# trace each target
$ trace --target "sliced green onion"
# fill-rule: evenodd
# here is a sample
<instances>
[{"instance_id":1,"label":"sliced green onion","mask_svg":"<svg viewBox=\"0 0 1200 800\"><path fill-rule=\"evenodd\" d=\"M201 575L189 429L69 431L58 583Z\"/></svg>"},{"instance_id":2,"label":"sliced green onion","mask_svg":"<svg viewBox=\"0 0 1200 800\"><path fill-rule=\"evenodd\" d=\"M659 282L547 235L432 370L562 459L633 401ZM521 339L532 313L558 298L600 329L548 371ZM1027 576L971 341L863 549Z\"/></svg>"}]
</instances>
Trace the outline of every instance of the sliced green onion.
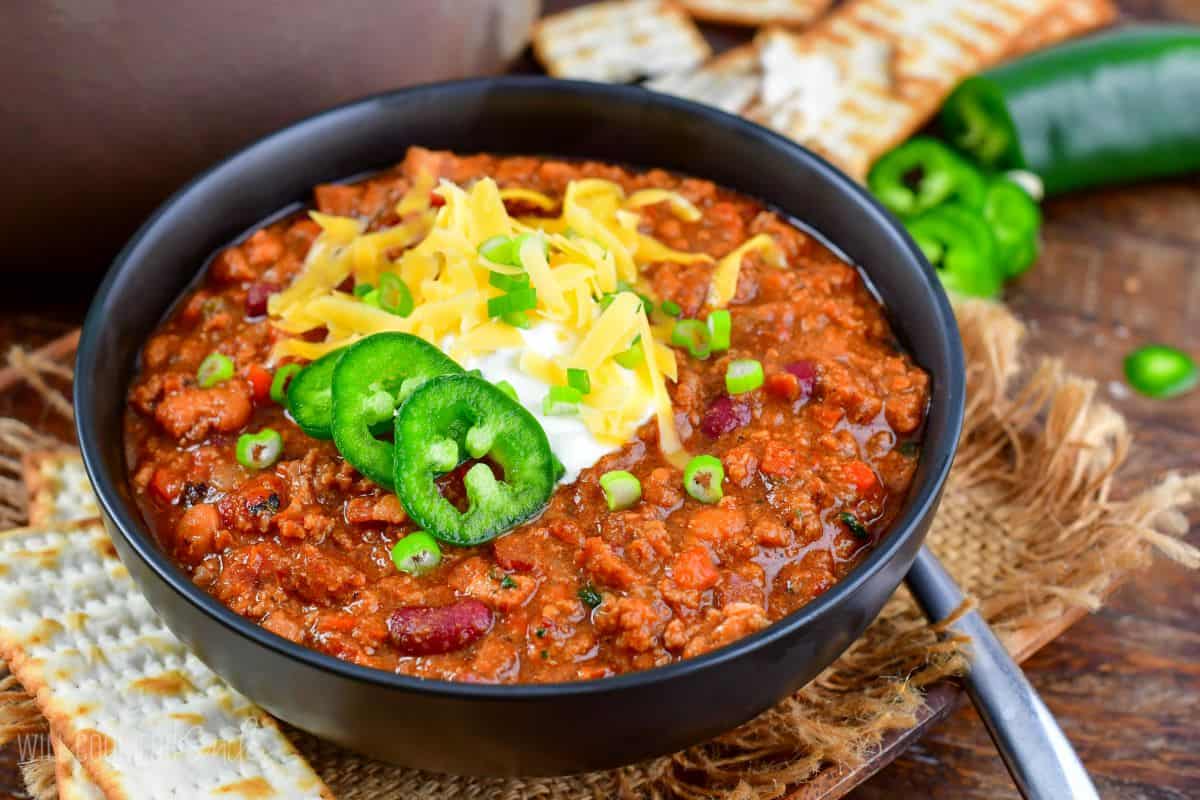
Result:
<instances>
[{"instance_id":1,"label":"sliced green onion","mask_svg":"<svg viewBox=\"0 0 1200 800\"><path fill-rule=\"evenodd\" d=\"M682 309L679 304L671 300L666 300L662 302L661 307L662 311L669 316L674 317L679 317L682 313Z\"/></svg>"},{"instance_id":2,"label":"sliced green onion","mask_svg":"<svg viewBox=\"0 0 1200 800\"><path fill-rule=\"evenodd\" d=\"M638 368L645 360L645 355L640 335L639 334L627 350L618 353L613 356L614 361L624 368L632 370Z\"/></svg>"},{"instance_id":3,"label":"sliced green onion","mask_svg":"<svg viewBox=\"0 0 1200 800\"><path fill-rule=\"evenodd\" d=\"M379 279L379 306L384 310L401 317L408 317L414 311L414 300L408 285L397 275L390 273L382 273Z\"/></svg>"},{"instance_id":4,"label":"sliced green onion","mask_svg":"<svg viewBox=\"0 0 1200 800\"><path fill-rule=\"evenodd\" d=\"M519 403L520 401L517 392L510 382L506 380L502 380L495 383L494 385L513 400Z\"/></svg>"},{"instance_id":5,"label":"sliced green onion","mask_svg":"<svg viewBox=\"0 0 1200 800\"><path fill-rule=\"evenodd\" d=\"M418 577L428 573L437 568L442 559L441 551L436 539L425 531L417 531L406 536L397 541L391 551L391 559L398 570Z\"/></svg>"},{"instance_id":6,"label":"sliced green onion","mask_svg":"<svg viewBox=\"0 0 1200 800\"><path fill-rule=\"evenodd\" d=\"M302 370L301 365L292 363L285 365L279 368L273 377L269 393L272 400L281 405L286 405L287 401L287 388L292 378Z\"/></svg>"},{"instance_id":7,"label":"sliced green onion","mask_svg":"<svg viewBox=\"0 0 1200 800\"><path fill-rule=\"evenodd\" d=\"M231 358L223 354L215 352L210 354L201 362L196 375L198 385L202 388L210 388L228 380L234 375L234 363Z\"/></svg>"},{"instance_id":8,"label":"sliced green onion","mask_svg":"<svg viewBox=\"0 0 1200 800\"><path fill-rule=\"evenodd\" d=\"M237 440L235 453L237 461L243 466L252 469L266 469L276 462L282 453L283 443L281 435L273 429L266 428L255 434L242 434Z\"/></svg>"},{"instance_id":9,"label":"sliced green onion","mask_svg":"<svg viewBox=\"0 0 1200 800\"><path fill-rule=\"evenodd\" d=\"M742 394L758 388L764 383L764 374L762 365L759 361L751 359L733 360L728 366L725 377L726 390L731 394Z\"/></svg>"},{"instance_id":10,"label":"sliced green onion","mask_svg":"<svg viewBox=\"0 0 1200 800\"><path fill-rule=\"evenodd\" d=\"M370 283L356 283L352 291L354 296L361 298L372 291L374 288Z\"/></svg>"},{"instance_id":11,"label":"sliced green onion","mask_svg":"<svg viewBox=\"0 0 1200 800\"><path fill-rule=\"evenodd\" d=\"M537 299L536 291L531 287L516 289L498 297L489 298L487 302L488 313L490 317L500 317L506 314L536 309Z\"/></svg>"},{"instance_id":12,"label":"sliced green onion","mask_svg":"<svg viewBox=\"0 0 1200 800\"><path fill-rule=\"evenodd\" d=\"M570 416L578 414L583 395L578 389L568 386L552 386L543 402L543 414L547 416Z\"/></svg>"},{"instance_id":13,"label":"sliced green onion","mask_svg":"<svg viewBox=\"0 0 1200 800\"><path fill-rule=\"evenodd\" d=\"M538 234L531 234L527 233L518 235L513 239L512 244L513 261L515 266L523 266L520 257L520 253L525 243L531 239L536 239L540 242L543 254L547 259L549 256L549 247L548 243L544 237Z\"/></svg>"},{"instance_id":14,"label":"sliced green onion","mask_svg":"<svg viewBox=\"0 0 1200 800\"><path fill-rule=\"evenodd\" d=\"M527 311L515 311L505 313L500 316L501 320L510 326L521 329L527 329L531 327L529 316Z\"/></svg>"},{"instance_id":15,"label":"sliced green onion","mask_svg":"<svg viewBox=\"0 0 1200 800\"><path fill-rule=\"evenodd\" d=\"M484 258L494 263L512 266L519 266L516 256L517 250L514 246L513 240L505 236L499 235L490 238L482 243L478 249L478 253Z\"/></svg>"},{"instance_id":16,"label":"sliced green onion","mask_svg":"<svg viewBox=\"0 0 1200 800\"><path fill-rule=\"evenodd\" d=\"M364 294L361 299L363 303L377 308L381 308L380 297L380 293L378 289L372 289Z\"/></svg>"},{"instance_id":17,"label":"sliced green onion","mask_svg":"<svg viewBox=\"0 0 1200 800\"><path fill-rule=\"evenodd\" d=\"M725 309L711 311L707 319L707 326L710 333L712 351L717 352L728 350L731 344L731 331L732 325L730 312Z\"/></svg>"},{"instance_id":18,"label":"sliced green onion","mask_svg":"<svg viewBox=\"0 0 1200 800\"><path fill-rule=\"evenodd\" d=\"M1187 392L1196 386L1200 375L1196 362L1186 353L1178 349L1164 345L1148 345L1137 350L1127 356L1124 362L1124 371L1130 385L1139 392L1152 398L1165 399L1175 397Z\"/></svg>"},{"instance_id":19,"label":"sliced green onion","mask_svg":"<svg viewBox=\"0 0 1200 800\"><path fill-rule=\"evenodd\" d=\"M616 511L628 509L640 500L642 496L642 490L640 482L632 473L624 470L613 470L605 473L600 477L599 482L605 496L606 502L610 511Z\"/></svg>"},{"instance_id":20,"label":"sliced green onion","mask_svg":"<svg viewBox=\"0 0 1200 800\"><path fill-rule=\"evenodd\" d=\"M578 368L567 368L567 385L578 390L583 395L590 393L591 389L590 375L586 370Z\"/></svg>"},{"instance_id":21,"label":"sliced green onion","mask_svg":"<svg viewBox=\"0 0 1200 800\"><path fill-rule=\"evenodd\" d=\"M577 595L581 601L591 609L595 609L603 602L603 598L593 585L589 583L584 585L578 590Z\"/></svg>"},{"instance_id":22,"label":"sliced green onion","mask_svg":"<svg viewBox=\"0 0 1200 800\"><path fill-rule=\"evenodd\" d=\"M671 343L676 346L686 348L693 357L700 359L705 359L712 353L711 340L711 335L705 323L694 319L685 319L677 322L673 328L671 336Z\"/></svg>"},{"instance_id":23,"label":"sliced green onion","mask_svg":"<svg viewBox=\"0 0 1200 800\"><path fill-rule=\"evenodd\" d=\"M527 288L530 286L528 275L524 273L517 275L506 275L496 272L489 273L489 284L494 287L506 292L518 289Z\"/></svg>"},{"instance_id":24,"label":"sliced green onion","mask_svg":"<svg viewBox=\"0 0 1200 800\"><path fill-rule=\"evenodd\" d=\"M853 513L847 512L841 512L838 516L839 521L841 521L856 538L862 539L866 539L870 538L870 533L867 528L863 525Z\"/></svg>"},{"instance_id":25,"label":"sliced green onion","mask_svg":"<svg viewBox=\"0 0 1200 800\"><path fill-rule=\"evenodd\" d=\"M685 489L689 495L703 503L712 504L718 502L723 496L722 483L724 479L724 470L721 461L712 455L700 455L692 458L686 466L683 477Z\"/></svg>"}]
</instances>

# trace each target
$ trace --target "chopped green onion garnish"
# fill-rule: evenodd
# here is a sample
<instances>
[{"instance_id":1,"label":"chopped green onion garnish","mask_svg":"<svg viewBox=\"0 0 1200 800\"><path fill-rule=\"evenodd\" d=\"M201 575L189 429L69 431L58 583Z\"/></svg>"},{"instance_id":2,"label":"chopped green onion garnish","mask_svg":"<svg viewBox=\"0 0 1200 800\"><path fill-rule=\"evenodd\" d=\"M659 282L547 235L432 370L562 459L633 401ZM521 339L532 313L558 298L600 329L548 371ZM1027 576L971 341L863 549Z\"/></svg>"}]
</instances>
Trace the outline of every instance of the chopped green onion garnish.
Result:
<instances>
[{"instance_id":1,"label":"chopped green onion garnish","mask_svg":"<svg viewBox=\"0 0 1200 800\"><path fill-rule=\"evenodd\" d=\"M591 389L590 375L586 370L578 368L567 368L567 385L578 390L583 395L590 393Z\"/></svg>"},{"instance_id":2,"label":"chopped green onion garnish","mask_svg":"<svg viewBox=\"0 0 1200 800\"><path fill-rule=\"evenodd\" d=\"M579 406L582 399L582 394L579 390L569 386L552 386L543 402L543 414L550 416L569 416L579 414Z\"/></svg>"},{"instance_id":3,"label":"chopped green onion garnish","mask_svg":"<svg viewBox=\"0 0 1200 800\"><path fill-rule=\"evenodd\" d=\"M287 388L292 378L301 371L302 367L298 364L288 364L279 368L276 372L272 380L269 393L272 400L281 405L285 405L287 401Z\"/></svg>"},{"instance_id":4,"label":"chopped green onion garnish","mask_svg":"<svg viewBox=\"0 0 1200 800\"><path fill-rule=\"evenodd\" d=\"M512 253L515 266L523 266L520 257L520 253L525 243L531 239L535 239L540 242L544 257L549 257L549 246L544 236L536 234L520 234L513 239L512 244Z\"/></svg>"},{"instance_id":5,"label":"chopped green onion garnish","mask_svg":"<svg viewBox=\"0 0 1200 800\"><path fill-rule=\"evenodd\" d=\"M369 283L356 283L352 291L354 296L361 298L372 291L374 287Z\"/></svg>"},{"instance_id":6,"label":"chopped green onion garnish","mask_svg":"<svg viewBox=\"0 0 1200 800\"><path fill-rule=\"evenodd\" d=\"M210 354L201 362L196 375L198 385L202 388L211 388L231 378L234 374L234 363L231 358L223 354L214 352Z\"/></svg>"},{"instance_id":7,"label":"chopped green onion garnish","mask_svg":"<svg viewBox=\"0 0 1200 800\"><path fill-rule=\"evenodd\" d=\"M683 477L685 489L689 495L703 503L712 504L718 502L723 496L722 483L724 479L724 470L721 461L712 455L699 455L691 459L685 468Z\"/></svg>"},{"instance_id":8,"label":"chopped green onion garnish","mask_svg":"<svg viewBox=\"0 0 1200 800\"><path fill-rule=\"evenodd\" d=\"M527 311L515 311L505 313L500 316L501 320L510 326L521 329L527 329L531 327L529 316Z\"/></svg>"},{"instance_id":9,"label":"chopped green onion garnish","mask_svg":"<svg viewBox=\"0 0 1200 800\"><path fill-rule=\"evenodd\" d=\"M513 400L519 403L519 398L517 392L510 382L506 380L502 380L495 383L494 385Z\"/></svg>"},{"instance_id":10,"label":"chopped green onion garnish","mask_svg":"<svg viewBox=\"0 0 1200 800\"><path fill-rule=\"evenodd\" d=\"M408 285L397 275L390 273L382 273L379 280L379 306L384 310L401 317L408 317L414 311L414 301Z\"/></svg>"},{"instance_id":11,"label":"chopped green onion garnish","mask_svg":"<svg viewBox=\"0 0 1200 800\"><path fill-rule=\"evenodd\" d=\"M727 367L725 379L726 389L731 394L742 394L758 388L764 383L764 374L762 365L759 361L751 359L733 360Z\"/></svg>"},{"instance_id":12,"label":"chopped green onion garnish","mask_svg":"<svg viewBox=\"0 0 1200 800\"><path fill-rule=\"evenodd\" d=\"M1149 345L1134 351L1124 360L1124 371L1130 385L1139 392L1147 396L1160 399L1172 398L1187 392L1196 386L1200 375L1196 362L1187 354L1175 348L1163 345Z\"/></svg>"},{"instance_id":13,"label":"chopped green onion garnish","mask_svg":"<svg viewBox=\"0 0 1200 800\"><path fill-rule=\"evenodd\" d=\"M591 609L598 607L603 601L601 594L597 591L593 585L589 583L583 586L579 589L577 594L580 600Z\"/></svg>"},{"instance_id":14,"label":"chopped green onion garnish","mask_svg":"<svg viewBox=\"0 0 1200 800\"><path fill-rule=\"evenodd\" d=\"M506 314L536 309L537 299L536 291L531 287L523 287L509 292L498 297L489 298L487 302L488 313L490 317L500 317Z\"/></svg>"},{"instance_id":15,"label":"chopped green onion garnish","mask_svg":"<svg viewBox=\"0 0 1200 800\"><path fill-rule=\"evenodd\" d=\"M417 531L406 536L396 542L391 551L391 559L398 570L418 577L433 571L441 563L442 555L437 540L426 531Z\"/></svg>"},{"instance_id":16,"label":"chopped green onion garnish","mask_svg":"<svg viewBox=\"0 0 1200 800\"><path fill-rule=\"evenodd\" d=\"M494 287L506 292L529 287L529 279L527 274L523 273L516 275L506 275L496 272L489 273L489 284Z\"/></svg>"},{"instance_id":17,"label":"chopped green onion garnish","mask_svg":"<svg viewBox=\"0 0 1200 800\"><path fill-rule=\"evenodd\" d=\"M614 355L613 358L620 366L632 370L638 368L645 360L645 355L640 335L634 339L630 347L626 350Z\"/></svg>"},{"instance_id":18,"label":"chopped green onion garnish","mask_svg":"<svg viewBox=\"0 0 1200 800\"><path fill-rule=\"evenodd\" d=\"M707 319L707 326L710 333L712 351L717 352L728 350L731 344L731 315L729 311L724 309L711 311Z\"/></svg>"},{"instance_id":19,"label":"chopped green onion garnish","mask_svg":"<svg viewBox=\"0 0 1200 800\"><path fill-rule=\"evenodd\" d=\"M685 319L677 322L672 330L671 343L676 346L686 348L693 357L700 359L706 359L712 351L711 342L711 335L705 323L694 319Z\"/></svg>"},{"instance_id":20,"label":"chopped green onion garnish","mask_svg":"<svg viewBox=\"0 0 1200 800\"><path fill-rule=\"evenodd\" d=\"M364 294L361 299L363 303L377 308L381 307L380 302L380 293L378 289L372 289Z\"/></svg>"},{"instance_id":21,"label":"chopped green onion garnish","mask_svg":"<svg viewBox=\"0 0 1200 800\"><path fill-rule=\"evenodd\" d=\"M868 539L870 534L866 527L862 524L854 514L849 512L841 512L838 516L839 521L843 523L856 538L863 539Z\"/></svg>"},{"instance_id":22,"label":"chopped green onion garnish","mask_svg":"<svg viewBox=\"0 0 1200 800\"><path fill-rule=\"evenodd\" d=\"M679 317L682 313L682 309L679 304L671 300L666 300L662 302L661 307L662 311L669 316L674 317Z\"/></svg>"},{"instance_id":23,"label":"chopped green onion garnish","mask_svg":"<svg viewBox=\"0 0 1200 800\"><path fill-rule=\"evenodd\" d=\"M237 461L243 466L252 469L264 469L274 464L282 454L283 444L281 435L273 429L266 428L255 434L242 434L237 440L235 453Z\"/></svg>"},{"instance_id":24,"label":"chopped green onion garnish","mask_svg":"<svg viewBox=\"0 0 1200 800\"><path fill-rule=\"evenodd\" d=\"M518 585L517 581L510 575L505 574L500 583L500 587L503 589L509 589L516 588Z\"/></svg>"},{"instance_id":25,"label":"chopped green onion garnish","mask_svg":"<svg viewBox=\"0 0 1200 800\"><path fill-rule=\"evenodd\" d=\"M513 240L505 236L499 235L490 238L482 243L478 249L479 254L484 258L494 263L512 266L519 266L516 256L517 252Z\"/></svg>"},{"instance_id":26,"label":"chopped green onion garnish","mask_svg":"<svg viewBox=\"0 0 1200 800\"><path fill-rule=\"evenodd\" d=\"M628 509L640 500L642 496L642 490L640 482L632 473L624 470L615 470L607 472L599 478L599 482L605 496L606 502L610 511L616 511Z\"/></svg>"}]
</instances>

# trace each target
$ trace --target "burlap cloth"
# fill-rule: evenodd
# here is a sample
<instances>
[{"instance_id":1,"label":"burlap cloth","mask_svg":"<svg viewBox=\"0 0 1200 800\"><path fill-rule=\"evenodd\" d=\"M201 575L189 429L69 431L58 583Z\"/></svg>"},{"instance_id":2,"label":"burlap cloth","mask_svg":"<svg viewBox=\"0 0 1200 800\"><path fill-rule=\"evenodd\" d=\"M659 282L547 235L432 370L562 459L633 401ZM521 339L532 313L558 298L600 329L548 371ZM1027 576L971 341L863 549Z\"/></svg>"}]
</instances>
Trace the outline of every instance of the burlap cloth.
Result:
<instances>
[{"instance_id":1,"label":"burlap cloth","mask_svg":"<svg viewBox=\"0 0 1200 800\"><path fill-rule=\"evenodd\" d=\"M1114 585L1131 571L1148 566L1155 551L1191 566L1200 566L1200 552L1178 539L1188 530L1184 509L1200 500L1200 476L1168 475L1140 494L1113 499L1113 478L1132 444L1123 418L1098 399L1095 383L1068 374L1055 359L1029 365L1020 360L1024 327L1002 306L972 301L957 308L968 364L968 403L963 440L928 543L1012 649L1032 639L1075 607L1096 610ZM708 743L668 756L618 770L556 779L496 780L453 777L396 768L364 759L295 731L295 740L340 799L373 798L777 798L824 767L859 765L889 731L915 726L925 687L960 670L962 643L924 621L907 592L901 589L866 633L841 658L797 694L747 724ZM14 420L0 420L0 521L17 525L25 512L19 453L48 444L44 436ZM0 681L0 741L44 731L44 723L12 679ZM64 368L16 352L10 358L60 413L71 413L60 392ZM26 769L35 797L53 797L53 776L37 761Z\"/></svg>"}]
</instances>

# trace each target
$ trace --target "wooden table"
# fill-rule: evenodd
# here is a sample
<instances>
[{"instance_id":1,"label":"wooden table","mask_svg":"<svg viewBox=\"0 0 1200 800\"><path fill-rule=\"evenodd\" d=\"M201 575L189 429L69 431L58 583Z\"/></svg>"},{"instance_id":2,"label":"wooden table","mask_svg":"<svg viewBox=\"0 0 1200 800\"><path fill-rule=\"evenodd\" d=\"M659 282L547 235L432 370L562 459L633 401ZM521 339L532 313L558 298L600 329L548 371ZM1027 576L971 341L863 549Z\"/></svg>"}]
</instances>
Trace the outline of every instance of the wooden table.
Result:
<instances>
[{"instance_id":1,"label":"wooden table","mask_svg":"<svg viewBox=\"0 0 1200 800\"><path fill-rule=\"evenodd\" d=\"M1036 268L1008 292L1008 302L1031 326L1031 351L1062 358L1075 372L1097 378L1107 399L1127 416L1136 434L1136 448L1122 477L1121 492L1133 492L1169 470L1200 470L1200 392L1166 403L1132 396L1120 378L1124 353L1146 341L1163 341L1200 355L1200 180L1196 179L1085 194L1047 204L1046 251ZM1026 663L1028 674L1077 747L1105 797L1150 800L1200 797L1200 586L1194 574L1162 562L1121 589L1103 611L1085 619ZM992 800L1017 796L976 715L966 707L935 727L909 750L849 796L857 800L905 797L957 800ZM56 289L57 306L30 306L0 299L0 353L13 345L36 346L80 324L86 307L86 287L73 298ZM1200 20L1200 5L1193 0L1124 0L1125 11L1138 17ZM12 747L0 750L0 800L23 798ZM0 402L0 414L30 415L32 400L27 394ZM1200 519L1194 519L1189 541L1200 545Z\"/></svg>"}]
</instances>

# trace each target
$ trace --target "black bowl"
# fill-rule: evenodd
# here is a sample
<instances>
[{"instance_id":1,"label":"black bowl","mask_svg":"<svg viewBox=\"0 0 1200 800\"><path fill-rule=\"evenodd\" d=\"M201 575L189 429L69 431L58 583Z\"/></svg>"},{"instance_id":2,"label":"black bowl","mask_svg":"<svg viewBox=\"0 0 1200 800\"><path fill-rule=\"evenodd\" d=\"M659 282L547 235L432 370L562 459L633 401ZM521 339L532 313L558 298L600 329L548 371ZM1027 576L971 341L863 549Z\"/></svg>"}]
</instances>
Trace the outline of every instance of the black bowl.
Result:
<instances>
[{"instance_id":1,"label":"black bowl","mask_svg":"<svg viewBox=\"0 0 1200 800\"><path fill-rule=\"evenodd\" d=\"M735 116L642 89L532 78L499 78L436 84L368 98L310 118L248 147L202 175L161 206L118 256L91 306L80 343L74 395L79 441L113 541L137 584L174 633L220 676L268 711L307 731L366 754L396 763L451 773L507 775L559 774L616 766L681 748L721 733L758 714L812 679L864 631L907 573L932 519L960 434L964 397L963 356L954 318L935 274L903 231L857 184L805 149ZM470 152L551 154L670 169L706 178L756 197L813 226L866 271L888 308L895 332L933 379L932 398L916 482L898 519L874 552L835 587L802 609L757 634L700 657L648 671L592 681L546 685L478 685L419 679L352 665L278 637L230 611L188 579L157 546L130 494L122 443L122 415L140 347L212 252L285 206L308 198L312 186L394 164L412 144Z\"/></svg>"}]
</instances>

